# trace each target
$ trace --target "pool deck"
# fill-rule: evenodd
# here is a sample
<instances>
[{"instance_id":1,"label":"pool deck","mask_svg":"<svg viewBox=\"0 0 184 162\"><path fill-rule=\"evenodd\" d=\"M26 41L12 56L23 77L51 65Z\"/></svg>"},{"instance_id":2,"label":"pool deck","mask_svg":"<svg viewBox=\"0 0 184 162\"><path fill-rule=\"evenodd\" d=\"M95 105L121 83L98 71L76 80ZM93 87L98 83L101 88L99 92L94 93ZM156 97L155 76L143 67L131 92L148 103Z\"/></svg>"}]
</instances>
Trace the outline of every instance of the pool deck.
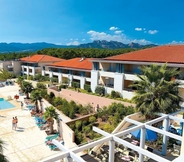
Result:
<instances>
[{"instance_id":1,"label":"pool deck","mask_svg":"<svg viewBox=\"0 0 184 162\"><path fill-rule=\"evenodd\" d=\"M47 135L46 135L45 131L41 131L36 125L33 117L31 117L29 110L25 108L21 111L21 103L19 102L23 101L23 100L25 96L20 96L19 100L17 102L14 98L13 100L9 101L10 102L14 105L15 105L15 108L12 108L4 110L0 110L0 139L1 139L6 142L4 153L7 157L10 162L38 162L47 157L60 153L60 151L51 151L48 146L46 146L44 142ZM9 86L1 87L0 90L0 98L2 98L7 99L10 95L13 99L14 95L18 94L19 86L15 84L14 86ZM16 131L12 129L12 117L14 117L15 116L19 117L18 118L18 127ZM86 99L85 97L82 97L83 99L86 103L94 101L94 99L91 101L91 97L90 99ZM166 158L171 160L176 157L174 156L176 155L167 155L167 157ZM71 120L69 118L62 116L63 121L67 122L67 121ZM44 102L43 104L45 108L51 105L45 101ZM72 93L72 97L77 99L78 94ZM150 159L149 161L151 162L155 161ZM102 100L104 100L103 98L99 98Z\"/></svg>"},{"instance_id":2,"label":"pool deck","mask_svg":"<svg viewBox=\"0 0 184 162\"><path fill-rule=\"evenodd\" d=\"M37 162L49 156L59 153L59 151L51 151L48 146L46 146L44 142L46 135L45 131L41 131L36 125L33 117L31 117L29 110L25 109L21 110L20 105L20 101L23 101L24 96L20 96L19 100L17 102L14 98L13 100L9 101L10 102L14 105L15 105L15 108L11 108L4 110L0 110L0 139L2 139L6 143L5 147L4 154L8 159L11 162ZM16 85L1 87L0 90L0 97L6 99L10 95L13 99L14 95L18 94L19 87L15 84ZM12 130L12 117L14 117L15 116L19 117L18 118L18 125L17 130Z\"/></svg>"}]
</instances>

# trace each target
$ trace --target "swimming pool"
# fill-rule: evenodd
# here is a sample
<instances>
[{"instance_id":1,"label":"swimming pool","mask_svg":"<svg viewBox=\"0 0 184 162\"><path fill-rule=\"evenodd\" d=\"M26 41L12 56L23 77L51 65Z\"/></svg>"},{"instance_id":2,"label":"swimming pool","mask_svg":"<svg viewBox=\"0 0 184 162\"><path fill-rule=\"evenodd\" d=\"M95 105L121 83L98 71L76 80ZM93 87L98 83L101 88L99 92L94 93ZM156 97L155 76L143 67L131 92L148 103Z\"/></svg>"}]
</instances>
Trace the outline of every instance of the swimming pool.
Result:
<instances>
[{"instance_id":1,"label":"swimming pool","mask_svg":"<svg viewBox=\"0 0 184 162\"><path fill-rule=\"evenodd\" d=\"M2 110L10 108L14 108L15 106L9 102L5 100L3 99L5 98L0 98L0 110Z\"/></svg>"}]
</instances>

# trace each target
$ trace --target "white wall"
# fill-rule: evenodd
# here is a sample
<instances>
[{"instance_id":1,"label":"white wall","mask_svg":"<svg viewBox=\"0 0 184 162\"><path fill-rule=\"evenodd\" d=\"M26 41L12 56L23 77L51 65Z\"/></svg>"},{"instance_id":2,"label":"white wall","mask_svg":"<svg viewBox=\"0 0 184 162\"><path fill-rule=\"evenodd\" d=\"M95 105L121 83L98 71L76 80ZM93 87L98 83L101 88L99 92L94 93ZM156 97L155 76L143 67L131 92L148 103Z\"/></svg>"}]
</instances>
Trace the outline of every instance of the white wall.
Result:
<instances>
[{"instance_id":1,"label":"white wall","mask_svg":"<svg viewBox=\"0 0 184 162\"><path fill-rule=\"evenodd\" d=\"M122 93L123 87L124 87L123 82L124 77L122 76L125 74L121 73L114 73L114 90L120 92L118 93Z\"/></svg>"},{"instance_id":2,"label":"white wall","mask_svg":"<svg viewBox=\"0 0 184 162\"><path fill-rule=\"evenodd\" d=\"M92 70L91 73L91 88L92 92L95 92L95 88L96 88L98 84L98 78L99 80L98 75L99 77L98 72L99 71L96 71Z\"/></svg>"},{"instance_id":3,"label":"white wall","mask_svg":"<svg viewBox=\"0 0 184 162\"><path fill-rule=\"evenodd\" d=\"M131 98L135 95L134 94L132 91L128 91L124 90L122 91L123 93L122 92L123 96L121 97L128 99L133 99Z\"/></svg>"},{"instance_id":4,"label":"white wall","mask_svg":"<svg viewBox=\"0 0 184 162\"><path fill-rule=\"evenodd\" d=\"M81 77L80 80L80 88L83 89L84 89L85 79L85 77Z\"/></svg>"}]
</instances>

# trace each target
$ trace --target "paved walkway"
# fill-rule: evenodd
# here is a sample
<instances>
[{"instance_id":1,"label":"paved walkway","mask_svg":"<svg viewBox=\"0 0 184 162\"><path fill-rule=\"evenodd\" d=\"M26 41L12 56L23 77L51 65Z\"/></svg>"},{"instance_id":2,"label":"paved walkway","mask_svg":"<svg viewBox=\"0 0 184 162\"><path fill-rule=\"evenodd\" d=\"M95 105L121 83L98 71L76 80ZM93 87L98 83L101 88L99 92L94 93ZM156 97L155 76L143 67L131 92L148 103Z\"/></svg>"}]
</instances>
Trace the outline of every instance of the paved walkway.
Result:
<instances>
[{"instance_id":1,"label":"paved walkway","mask_svg":"<svg viewBox=\"0 0 184 162\"><path fill-rule=\"evenodd\" d=\"M80 93L76 91L66 89L62 89L60 93L59 92L59 96L64 98L68 100L69 101L73 100L74 101L79 104L85 105L89 103L90 104L94 107L96 108L96 107L98 103L99 107L108 106L114 102L121 103L125 105L126 106L135 106L135 104L130 103L116 100L103 97L92 95L81 93Z\"/></svg>"},{"instance_id":2,"label":"paved walkway","mask_svg":"<svg viewBox=\"0 0 184 162\"><path fill-rule=\"evenodd\" d=\"M46 146L44 142L46 135L45 131L41 131L36 125L33 117L31 117L29 110L25 109L21 110L20 105L20 101L23 101L25 96L21 96L17 102L15 99L10 101L16 108L11 108L4 110L0 110L0 139L6 142L4 153L6 155L10 162L37 162L45 158L58 153L61 151L51 151L48 146ZM79 103L85 104L90 103L95 107L97 103L101 106L107 106L115 101L113 100L107 99L100 97L78 93L74 91L67 91L63 90L61 95L69 100L73 100ZM7 99L10 95L13 99L14 95L18 94L18 90L21 89L16 85L12 86L0 87L0 97ZM16 131L12 129L12 117L18 116L18 127ZM62 114L61 113L61 118L66 122L71 120ZM44 100L43 106L46 107L51 106L48 102ZM126 106L131 104L125 103Z\"/></svg>"},{"instance_id":3,"label":"paved walkway","mask_svg":"<svg viewBox=\"0 0 184 162\"><path fill-rule=\"evenodd\" d=\"M4 155L6 155L10 162L37 162L49 156L59 153L59 151L51 151L48 146L46 146L44 142L46 135L45 131L41 131L36 125L33 117L31 117L30 113L27 109L21 110L20 105L20 101L23 101L23 97L26 97L22 95L18 103L15 99L10 101L14 106L15 104L15 108L11 108L6 110L0 110L0 139L1 139L6 142L4 153ZM13 98L14 95L19 93L18 92L19 87L17 86L8 86L0 88L0 97L2 97L6 99L9 95ZM14 117L15 116L19 117L18 118L18 127L16 131L12 129L12 117Z\"/></svg>"}]
</instances>

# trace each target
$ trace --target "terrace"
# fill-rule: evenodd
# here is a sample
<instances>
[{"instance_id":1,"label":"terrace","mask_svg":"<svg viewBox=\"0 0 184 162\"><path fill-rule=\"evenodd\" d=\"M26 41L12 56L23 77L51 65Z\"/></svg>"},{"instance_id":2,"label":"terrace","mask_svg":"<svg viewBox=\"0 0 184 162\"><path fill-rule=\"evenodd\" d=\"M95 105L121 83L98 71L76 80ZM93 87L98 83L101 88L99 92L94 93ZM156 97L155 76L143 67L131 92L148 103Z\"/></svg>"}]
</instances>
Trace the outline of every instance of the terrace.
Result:
<instances>
[{"instance_id":1,"label":"terrace","mask_svg":"<svg viewBox=\"0 0 184 162\"><path fill-rule=\"evenodd\" d=\"M104 137L96 141L94 141L85 145L71 149L69 149L59 143L55 140L52 141L56 146L64 152L56 156L53 156L42 161L42 162L46 162L60 160L65 158L69 161L85 162L85 160L77 154L83 151L94 147L99 145L103 145L100 148L100 153L97 151L92 151L90 152L94 158L99 161L111 161L109 162L118 161L137 161L141 162L146 161L155 161L170 162L176 157L172 157L168 154L167 145L168 138L172 138L177 140L182 141L182 137L178 135L172 133L168 131L170 122L172 120L180 122L184 122L184 119L179 118L174 116L184 111L183 108L182 110L173 114L159 114L159 117L153 120L142 123L135 120L131 119L131 115L126 117L124 120L136 126L132 127L125 130L118 131L117 133L110 134L96 127L92 127L94 131L104 136ZM145 141L146 137L146 128L157 133L163 135L163 143L161 152L152 148L147 146ZM140 129L141 130L140 135L140 141L132 140L134 139L124 138L130 134L130 133ZM163 129L158 128L153 126L154 124L163 121L164 125ZM176 148L173 147L174 152ZM181 152L178 150L178 154Z\"/></svg>"}]
</instances>

